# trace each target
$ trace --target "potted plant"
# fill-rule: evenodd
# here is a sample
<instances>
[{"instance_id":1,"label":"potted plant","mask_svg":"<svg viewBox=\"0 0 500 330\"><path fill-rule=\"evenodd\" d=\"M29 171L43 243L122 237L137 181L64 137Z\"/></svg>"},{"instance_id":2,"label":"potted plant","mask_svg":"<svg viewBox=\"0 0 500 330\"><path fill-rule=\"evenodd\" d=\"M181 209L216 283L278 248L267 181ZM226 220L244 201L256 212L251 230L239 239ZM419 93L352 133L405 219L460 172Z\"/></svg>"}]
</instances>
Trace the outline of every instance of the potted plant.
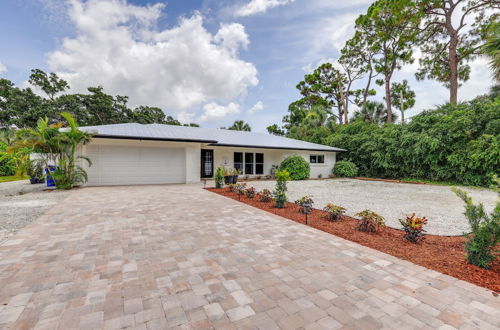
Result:
<instances>
[{"instance_id":1,"label":"potted plant","mask_svg":"<svg viewBox=\"0 0 500 330\"><path fill-rule=\"evenodd\" d=\"M28 174L30 181L31 184L38 184L45 183L45 178L43 173L43 169L40 163L36 162L37 163L31 163L28 169Z\"/></svg>"},{"instance_id":2,"label":"potted plant","mask_svg":"<svg viewBox=\"0 0 500 330\"><path fill-rule=\"evenodd\" d=\"M224 183L227 185L232 184L236 184L238 179L239 171L239 170L232 168L234 169L228 169L224 168Z\"/></svg>"},{"instance_id":3,"label":"potted plant","mask_svg":"<svg viewBox=\"0 0 500 330\"><path fill-rule=\"evenodd\" d=\"M216 187L218 189L223 187L223 183L225 176L224 177L225 169L225 168L220 166L216 168L215 174L214 178Z\"/></svg>"}]
</instances>

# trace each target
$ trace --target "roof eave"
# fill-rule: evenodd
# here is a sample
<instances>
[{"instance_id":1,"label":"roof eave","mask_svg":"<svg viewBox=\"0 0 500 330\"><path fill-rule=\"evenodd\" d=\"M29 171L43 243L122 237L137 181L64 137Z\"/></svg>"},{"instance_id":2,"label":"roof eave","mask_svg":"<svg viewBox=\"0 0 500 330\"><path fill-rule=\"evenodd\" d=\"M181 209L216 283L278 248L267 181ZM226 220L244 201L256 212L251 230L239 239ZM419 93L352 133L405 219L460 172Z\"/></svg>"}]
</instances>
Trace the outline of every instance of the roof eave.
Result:
<instances>
[{"instance_id":1,"label":"roof eave","mask_svg":"<svg viewBox=\"0 0 500 330\"><path fill-rule=\"evenodd\" d=\"M193 139L173 138L150 137L135 136L121 135L119 135L95 134L97 135L93 135L93 138L106 138L111 139L134 140L142 140L159 141L182 142L208 143L215 143L218 141L212 140Z\"/></svg>"},{"instance_id":2,"label":"roof eave","mask_svg":"<svg viewBox=\"0 0 500 330\"><path fill-rule=\"evenodd\" d=\"M312 151L333 152L342 152L347 150L341 149L337 149L337 148L333 150L332 149L320 148L308 148L288 147L266 146L247 145L233 144L229 144L211 143L210 146L232 147L239 148L247 148L268 149L290 150Z\"/></svg>"}]
</instances>

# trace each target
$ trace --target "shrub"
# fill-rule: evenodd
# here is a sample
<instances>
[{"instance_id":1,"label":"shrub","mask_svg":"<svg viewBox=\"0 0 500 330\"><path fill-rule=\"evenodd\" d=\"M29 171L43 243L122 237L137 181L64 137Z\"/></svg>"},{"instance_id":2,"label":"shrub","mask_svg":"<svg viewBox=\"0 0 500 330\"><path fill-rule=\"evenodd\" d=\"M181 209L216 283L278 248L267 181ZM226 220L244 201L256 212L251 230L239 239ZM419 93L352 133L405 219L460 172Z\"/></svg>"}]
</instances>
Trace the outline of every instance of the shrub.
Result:
<instances>
[{"instance_id":1,"label":"shrub","mask_svg":"<svg viewBox=\"0 0 500 330\"><path fill-rule=\"evenodd\" d=\"M405 219L401 219L399 220L402 225L405 232L404 238L411 242L416 243L424 238L424 233L425 231L423 227L427 224L427 217L417 217L414 212L411 216L406 216Z\"/></svg>"},{"instance_id":2,"label":"shrub","mask_svg":"<svg viewBox=\"0 0 500 330\"><path fill-rule=\"evenodd\" d=\"M232 192L236 190L236 184L229 184L228 187L228 192Z\"/></svg>"},{"instance_id":3,"label":"shrub","mask_svg":"<svg viewBox=\"0 0 500 330\"><path fill-rule=\"evenodd\" d=\"M222 188L224 183L224 176L226 175L226 171L224 167L217 167L214 175L215 185L217 189Z\"/></svg>"},{"instance_id":4,"label":"shrub","mask_svg":"<svg viewBox=\"0 0 500 330\"><path fill-rule=\"evenodd\" d=\"M465 214L472 229L472 233L463 235L468 239L465 243L465 248L467 255L467 261L471 264L488 269L499 254L496 247L500 240L500 201L498 201L493 212L488 216L484 209L483 204L475 205L465 191L454 188L452 189L465 203Z\"/></svg>"},{"instance_id":5,"label":"shrub","mask_svg":"<svg viewBox=\"0 0 500 330\"><path fill-rule=\"evenodd\" d=\"M270 202L272 199L272 195L269 189L263 189L259 194L261 203L262 202Z\"/></svg>"},{"instance_id":6,"label":"shrub","mask_svg":"<svg viewBox=\"0 0 500 330\"><path fill-rule=\"evenodd\" d=\"M245 190L245 195L249 198L254 198L256 193L256 189L254 187L250 187Z\"/></svg>"},{"instance_id":7,"label":"shrub","mask_svg":"<svg viewBox=\"0 0 500 330\"><path fill-rule=\"evenodd\" d=\"M385 221L383 217L370 210L364 210L354 215L362 218L358 226L358 230L360 231L367 232L377 232L379 228L385 226Z\"/></svg>"},{"instance_id":8,"label":"shrub","mask_svg":"<svg viewBox=\"0 0 500 330\"><path fill-rule=\"evenodd\" d=\"M290 179L290 175L288 171L285 170L275 171L276 183L275 189L273 192L273 198L275 205L275 207L279 208L283 208L286 205L287 199L286 193L287 189L286 182Z\"/></svg>"},{"instance_id":9,"label":"shrub","mask_svg":"<svg viewBox=\"0 0 500 330\"><path fill-rule=\"evenodd\" d=\"M281 162L280 167L281 171L285 170L289 172L291 180L301 180L308 179L310 175L310 167L308 162L302 157L298 155L293 155L286 158Z\"/></svg>"},{"instance_id":10,"label":"shrub","mask_svg":"<svg viewBox=\"0 0 500 330\"><path fill-rule=\"evenodd\" d=\"M342 215L345 213L346 209L340 206L336 205L332 203L328 203L323 209L323 211L327 212L329 214L327 216L329 220L339 220L341 215Z\"/></svg>"},{"instance_id":11,"label":"shrub","mask_svg":"<svg viewBox=\"0 0 500 330\"><path fill-rule=\"evenodd\" d=\"M294 203L300 206L300 212L305 214L309 214L312 208L313 203L314 203L311 197L312 196L303 196L303 197L295 201Z\"/></svg>"},{"instance_id":12,"label":"shrub","mask_svg":"<svg viewBox=\"0 0 500 330\"><path fill-rule=\"evenodd\" d=\"M347 161L337 161L333 170L333 174L338 177L353 177L357 176L358 172L358 170L357 166L353 162Z\"/></svg>"},{"instance_id":13,"label":"shrub","mask_svg":"<svg viewBox=\"0 0 500 330\"><path fill-rule=\"evenodd\" d=\"M234 189L236 190L237 194L241 196L241 195L245 195L246 187L246 183L240 183L236 184Z\"/></svg>"}]
</instances>

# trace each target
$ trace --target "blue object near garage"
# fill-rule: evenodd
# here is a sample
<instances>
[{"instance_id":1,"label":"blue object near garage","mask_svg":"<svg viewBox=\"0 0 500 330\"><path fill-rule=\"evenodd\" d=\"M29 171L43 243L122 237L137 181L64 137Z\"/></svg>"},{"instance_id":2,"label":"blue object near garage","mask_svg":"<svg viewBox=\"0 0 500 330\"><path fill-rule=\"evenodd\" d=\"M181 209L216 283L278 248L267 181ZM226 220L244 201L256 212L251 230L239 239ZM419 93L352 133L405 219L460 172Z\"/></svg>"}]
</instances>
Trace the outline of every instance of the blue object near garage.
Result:
<instances>
[{"instance_id":1,"label":"blue object near garage","mask_svg":"<svg viewBox=\"0 0 500 330\"><path fill-rule=\"evenodd\" d=\"M49 172L53 172L56 170L56 166L49 166L49 167L45 169L46 177L46 186L49 187L55 187L55 184L52 177Z\"/></svg>"}]
</instances>

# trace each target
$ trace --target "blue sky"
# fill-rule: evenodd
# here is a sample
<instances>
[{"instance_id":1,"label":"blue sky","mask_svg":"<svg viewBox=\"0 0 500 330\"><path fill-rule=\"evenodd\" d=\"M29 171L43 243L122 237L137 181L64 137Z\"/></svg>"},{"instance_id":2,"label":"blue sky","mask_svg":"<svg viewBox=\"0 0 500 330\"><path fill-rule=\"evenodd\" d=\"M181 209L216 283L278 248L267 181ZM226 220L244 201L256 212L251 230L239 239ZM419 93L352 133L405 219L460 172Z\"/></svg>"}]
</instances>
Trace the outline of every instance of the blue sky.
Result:
<instances>
[{"instance_id":1,"label":"blue sky","mask_svg":"<svg viewBox=\"0 0 500 330\"><path fill-rule=\"evenodd\" d=\"M202 0L196 1L86 0L1 0L0 5L0 42L3 46L0 50L0 75L15 82L19 86L25 86L30 69L37 68L56 72L69 81L73 92L85 92L86 87L102 85L108 93L130 96L130 106L148 105L161 107L166 113L185 121L194 121L209 127L227 126L237 119L244 119L257 131L265 131L265 127L273 123L279 123L289 104L300 97L294 86L312 69L322 62L336 60L339 50L352 33L354 19L366 10L371 1L353 0L347 3L342 0ZM414 63L395 75L395 80L408 79L417 96L417 103L409 116L447 100L447 90L435 81L417 82L413 77L418 64ZM472 62L472 78L460 89L459 98L465 100L487 91L491 81L484 58ZM382 89L374 99L382 100Z\"/></svg>"}]
</instances>

